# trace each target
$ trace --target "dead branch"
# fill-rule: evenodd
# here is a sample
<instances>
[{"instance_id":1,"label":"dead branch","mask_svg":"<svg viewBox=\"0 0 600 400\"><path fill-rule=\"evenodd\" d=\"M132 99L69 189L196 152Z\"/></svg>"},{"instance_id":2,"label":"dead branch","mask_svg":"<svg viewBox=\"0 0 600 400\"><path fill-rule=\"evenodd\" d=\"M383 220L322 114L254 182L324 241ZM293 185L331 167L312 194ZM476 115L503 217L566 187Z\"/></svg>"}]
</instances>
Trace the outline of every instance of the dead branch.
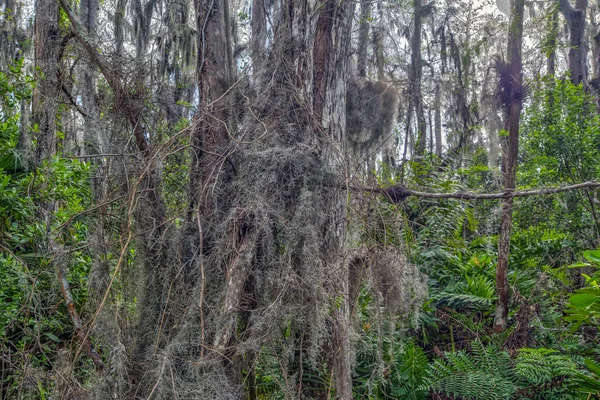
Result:
<instances>
[{"instance_id":1,"label":"dead branch","mask_svg":"<svg viewBox=\"0 0 600 400\"><path fill-rule=\"evenodd\" d=\"M469 192L441 193L423 192L409 189L403 185L396 185L385 188L361 188L352 186L348 188L351 190L382 194L386 196L392 203L399 203L408 197L412 196L422 198L447 199L472 200L484 200L503 199L543 195L548 195L586 188L595 188L600 187L600 182L589 181L581 183L555 188L549 188L531 189L519 191L507 190L503 192L495 193L477 193Z\"/></svg>"}]
</instances>

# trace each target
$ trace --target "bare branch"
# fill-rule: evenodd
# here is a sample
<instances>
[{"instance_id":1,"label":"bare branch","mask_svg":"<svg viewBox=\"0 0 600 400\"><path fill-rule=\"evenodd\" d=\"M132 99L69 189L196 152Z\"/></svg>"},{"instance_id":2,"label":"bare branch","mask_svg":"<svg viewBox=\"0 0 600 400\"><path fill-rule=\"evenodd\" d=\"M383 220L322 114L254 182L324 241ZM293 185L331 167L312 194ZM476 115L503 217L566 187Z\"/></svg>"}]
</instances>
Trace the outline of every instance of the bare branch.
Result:
<instances>
[{"instance_id":1,"label":"bare branch","mask_svg":"<svg viewBox=\"0 0 600 400\"><path fill-rule=\"evenodd\" d=\"M532 189L520 191L514 191L508 190L504 192L496 193L475 193L469 192L447 193L438 193L422 192L409 189L402 185L397 185L385 188L366 188L350 187L351 190L357 190L367 192L384 194L392 203L398 203L411 196L423 198L446 199L475 200L484 200L503 199L543 195L548 195L586 188L595 188L600 187L600 182L590 181L556 188L548 188Z\"/></svg>"}]
</instances>

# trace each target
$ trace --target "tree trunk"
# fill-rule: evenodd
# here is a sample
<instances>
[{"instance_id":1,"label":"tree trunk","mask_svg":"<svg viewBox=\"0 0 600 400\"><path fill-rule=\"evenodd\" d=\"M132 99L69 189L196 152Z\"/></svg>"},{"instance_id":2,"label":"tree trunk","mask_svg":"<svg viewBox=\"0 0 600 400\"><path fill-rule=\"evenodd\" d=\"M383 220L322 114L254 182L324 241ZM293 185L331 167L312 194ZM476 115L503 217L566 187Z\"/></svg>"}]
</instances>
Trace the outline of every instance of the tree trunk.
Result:
<instances>
[{"instance_id":1,"label":"tree trunk","mask_svg":"<svg viewBox=\"0 0 600 400\"><path fill-rule=\"evenodd\" d=\"M253 70L253 78L255 82L260 73L261 69L264 68L264 62L266 54L267 29L266 25L265 4L264 5L265 0L253 0L252 5L251 27L252 39L250 44Z\"/></svg>"},{"instance_id":2,"label":"tree trunk","mask_svg":"<svg viewBox=\"0 0 600 400\"><path fill-rule=\"evenodd\" d=\"M228 179L220 176L228 173L228 169L223 167L227 161L228 129L228 105L224 96L231 78L231 73L225 17L221 0L195 0L195 5L198 36L197 47L197 69L198 89L200 96L200 110L195 117L197 122L192 133L192 163L190 175L188 219L186 230L186 236L191 238L193 248L185 250L193 263L205 274L204 258L214 247L215 227L220 222L217 213L219 202L217 184ZM225 316L223 321L215 330L214 338L206 337L203 325L202 332L201 355L205 355L206 340L212 340L210 346L225 356L222 361L230 373L230 379L237 381L237 376L233 367L233 360L227 361L226 349L234 331L236 311L241 297L246 279L249 254L249 246L248 239L242 235L236 244L237 255L226 265L225 278L229 284L225 287L222 301L221 314ZM204 281L201 290L200 312L201 324L204 325L205 300Z\"/></svg>"},{"instance_id":3,"label":"tree trunk","mask_svg":"<svg viewBox=\"0 0 600 400\"><path fill-rule=\"evenodd\" d=\"M35 49L36 71L38 71L37 82L33 95L33 106L32 121L37 127L37 144L35 160L35 165L39 167L44 160L48 160L54 155L56 148L56 118L60 85L59 76L59 57L61 40L58 19L58 3L53 0L40 0L36 3L35 22Z\"/></svg>"},{"instance_id":4,"label":"tree trunk","mask_svg":"<svg viewBox=\"0 0 600 400\"><path fill-rule=\"evenodd\" d=\"M593 79L591 80L590 85L595 92L597 109L600 110L600 21L596 21L596 16L600 10L600 4L593 4L590 11L590 30L589 34L592 51L592 58L591 62Z\"/></svg>"},{"instance_id":5,"label":"tree trunk","mask_svg":"<svg viewBox=\"0 0 600 400\"><path fill-rule=\"evenodd\" d=\"M442 154L442 133L441 110L441 83L437 82L435 87L434 114L434 120L435 142L435 152L436 156L441 158Z\"/></svg>"},{"instance_id":6,"label":"tree trunk","mask_svg":"<svg viewBox=\"0 0 600 400\"><path fill-rule=\"evenodd\" d=\"M211 192L210 187L216 182L220 167L224 161L222 153L229 142L227 131L228 116L227 111L227 105L222 97L227 91L230 73L224 18L221 0L195 0L196 16L196 26L198 33L198 43L197 76L201 110L196 117L198 121L193 133L192 160L192 165L190 181L190 203L189 212L191 217L195 216L194 210L201 206L204 215L209 215L215 199L211 198Z\"/></svg>"},{"instance_id":7,"label":"tree trunk","mask_svg":"<svg viewBox=\"0 0 600 400\"><path fill-rule=\"evenodd\" d=\"M321 8L316 25L316 32L314 48L314 85L316 89L314 101L314 114L321 117L321 125L327 135L322 142L325 163L329 170L335 171L342 176L344 168L343 160L346 126L346 95L347 69L350 44L351 23L354 11L354 4L343 0L320 0ZM337 270L337 278L333 279L333 291L342 301L333 308L331 347L332 355L332 374L338 399L352 399L350 328L348 266L343 260L342 253L345 241L345 203L342 191L329 190L329 227L324 239L328 255L324 260L331 270Z\"/></svg>"},{"instance_id":8,"label":"tree trunk","mask_svg":"<svg viewBox=\"0 0 600 400\"><path fill-rule=\"evenodd\" d=\"M82 104L86 114L84 121L85 143L85 148L78 149L80 154L98 154L103 152L103 142L100 127L100 114L96 99L96 84L97 76L95 64L87 60L80 70L81 81L83 82L83 89ZM80 4L80 20L87 36L93 40L96 34L98 21L98 14L100 5L99 0L82 0Z\"/></svg>"},{"instance_id":9,"label":"tree trunk","mask_svg":"<svg viewBox=\"0 0 600 400\"><path fill-rule=\"evenodd\" d=\"M547 64L547 75L555 75L556 71L556 53L558 34L558 9L555 7L553 7L548 35Z\"/></svg>"},{"instance_id":10,"label":"tree trunk","mask_svg":"<svg viewBox=\"0 0 600 400\"><path fill-rule=\"evenodd\" d=\"M563 14L567 22L569 29L569 44L568 63L571 74L571 81L576 85L582 82L587 83L587 60L585 42L585 32L586 20L587 0L577 0L575 8L571 5L569 0L560 0L560 10Z\"/></svg>"},{"instance_id":11,"label":"tree trunk","mask_svg":"<svg viewBox=\"0 0 600 400\"><path fill-rule=\"evenodd\" d=\"M116 57L119 58L123 55L124 37L124 30L125 16L128 0L118 0L115 12L113 24L113 28L115 40L116 50Z\"/></svg>"},{"instance_id":12,"label":"tree trunk","mask_svg":"<svg viewBox=\"0 0 600 400\"><path fill-rule=\"evenodd\" d=\"M524 0L514 0L511 16L507 49L510 65L502 72L501 81L502 89L506 94L504 99L507 112L507 116L505 128L508 132L508 138L505 138L505 151L503 157L503 175L505 191L515 191L517 164L520 114L522 105L522 50L523 28ZM496 291L497 299L494 323L494 332L502 332L506 328L508 315L508 273L510 249L510 240L512 224L513 198L508 198L502 202L501 223L499 237L498 260L496 275Z\"/></svg>"},{"instance_id":13,"label":"tree trunk","mask_svg":"<svg viewBox=\"0 0 600 400\"><path fill-rule=\"evenodd\" d=\"M371 0L360 0L360 17L359 34L357 56L357 65L358 75L362 77L366 77L367 57L371 14Z\"/></svg>"},{"instance_id":14,"label":"tree trunk","mask_svg":"<svg viewBox=\"0 0 600 400\"><path fill-rule=\"evenodd\" d=\"M414 14L413 20L414 28L411 43L411 96L413 99L414 110L416 115L417 129L417 134L415 150L415 157L417 162L422 162L426 147L426 139L427 137L426 126L421 89L421 79L422 75L421 54L422 16L422 0L413 0Z\"/></svg>"},{"instance_id":15,"label":"tree trunk","mask_svg":"<svg viewBox=\"0 0 600 400\"><path fill-rule=\"evenodd\" d=\"M373 47L375 63L375 67L377 72L377 79L382 82L385 78L384 67L384 58L383 37L385 30L383 26L383 8L382 1L378 0L377 5L377 9L378 13L376 26L372 27Z\"/></svg>"}]
</instances>

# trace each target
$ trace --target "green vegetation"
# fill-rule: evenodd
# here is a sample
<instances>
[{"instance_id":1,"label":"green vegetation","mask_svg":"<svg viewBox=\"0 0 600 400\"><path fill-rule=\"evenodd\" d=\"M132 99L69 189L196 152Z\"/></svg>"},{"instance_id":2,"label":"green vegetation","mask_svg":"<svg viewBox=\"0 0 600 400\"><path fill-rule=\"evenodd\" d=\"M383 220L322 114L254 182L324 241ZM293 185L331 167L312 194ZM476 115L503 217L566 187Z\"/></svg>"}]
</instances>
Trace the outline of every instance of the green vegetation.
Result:
<instances>
[{"instance_id":1,"label":"green vegetation","mask_svg":"<svg viewBox=\"0 0 600 400\"><path fill-rule=\"evenodd\" d=\"M528 30L527 41L515 20L523 18L524 0L511 1L513 22L491 13L483 23L477 20L485 6L479 1L306 1L302 0L169 2L160 0L109 3L37 0L31 27L26 22L20 1L0 12L0 101L0 399L220 399L526 400L600 400L600 77L573 74L588 62L575 34L584 33L600 75L600 26L593 17L600 4L576 11L567 0L553 5L532 1L527 24L544 21L545 31ZM546 56L546 76L532 55L531 43L538 41L537 56ZM569 70L560 78L555 64L568 64ZM579 32L574 19L590 17Z\"/></svg>"},{"instance_id":2,"label":"green vegetation","mask_svg":"<svg viewBox=\"0 0 600 400\"><path fill-rule=\"evenodd\" d=\"M586 249L596 244L596 193L586 189L582 192L519 200L515 216L510 281L512 296L509 330L499 335L491 333L495 292L496 234L487 227L498 211L495 201L467 202L456 200L424 201L414 198L399 206L383 200L377 203L384 220L393 217L403 225L400 230L365 229L364 242L406 247L412 261L428 275L429 297L419 312L407 319L385 315L380 302L364 286L358 301L360 324L353 381L355 397L374 399L427 399L433 394L469 399L589 399L600 394L599 336L600 322L600 251ZM61 349L72 346L73 326L63 306L49 250L40 245L51 231L57 241L72 248L68 276L78 309L85 307L92 256L87 248L89 229L84 212L91 202L89 189L90 165L57 155L35 172L22 166L16 151L19 126L18 102L29 99L33 82L18 65L8 74L0 73L1 125L0 220L0 337L6 366L2 373L4 393L28 392L30 398L44 398L55 384L47 381L29 382L21 376L30 369L51 369ZM519 177L522 188L569 183L598 176L600 165L600 124L598 118L581 117L582 108L592 114L592 99L581 90L564 80L541 80L526 111L523 132L523 154ZM441 191L496 189L483 153L477 153L464 171L448 171L430 178L427 184ZM283 398L279 388L285 381L272 349L264 349L253 372L258 398ZM328 375L318 366L306 364L304 382L315 380L325 387L331 384ZM174 178L186 173L180 159L175 158L165 167ZM40 204L58 203L53 219L49 222Z\"/></svg>"}]
</instances>

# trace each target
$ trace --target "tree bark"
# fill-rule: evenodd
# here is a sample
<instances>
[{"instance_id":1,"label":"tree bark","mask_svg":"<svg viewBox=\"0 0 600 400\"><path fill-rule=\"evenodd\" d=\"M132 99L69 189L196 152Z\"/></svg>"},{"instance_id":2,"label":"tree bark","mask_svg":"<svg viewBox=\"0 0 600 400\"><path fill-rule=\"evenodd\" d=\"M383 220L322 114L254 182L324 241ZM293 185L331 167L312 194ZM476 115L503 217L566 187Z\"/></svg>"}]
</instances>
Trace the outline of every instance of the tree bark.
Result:
<instances>
[{"instance_id":1,"label":"tree bark","mask_svg":"<svg viewBox=\"0 0 600 400\"><path fill-rule=\"evenodd\" d=\"M553 7L548 35L547 64L547 75L555 75L556 71L556 53L558 33L558 9L555 7Z\"/></svg>"},{"instance_id":2,"label":"tree bark","mask_svg":"<svg viewBox=\"0 0 600 400\"><path fill-rule=\"evenodd\" d=\"M505 127L509 137L505 139L505 152L503 156L502 170L505 190L509 192L514 191L516 182L520 113L522 105L522 51L523 29L524 0L514 0L513 4L508 41L508 57L510 64L506 71L500 72L506 74L501 79L502 88L506 94L506 103L507 117ZM496 291L497 299L494 323L494 332L501 332L506 329L508 314L508 273L510 249L510 239L512 226L513 198L511 197L504 200L502 204L500 234L499 232L498 262L496 272Z\"/></svg>"},{"instance_id":3,"label":"tree bark","mask_svg":"<svg viewBox=\"0 0 600 400\"><path fill-rule=\"evenodd\" d=\"M417 129L417 134L415 150L415 158L417 162L422 162L425 152L427 135L426 122L424 112L422 95L421 90L422 66L421 56L422 14L422 0L413 0L414 15L413 20L414 27L411 42L411 96L413 100L414 111L416 115Z\"/></svg>"},{"instance_id":4,"label":"tree bark","mask_svg":"<svg viewBox=\"0 0 600 400\"><path fill-rule=\"evenodd\" d=\"M59 69L59 59L61 38L58 20L58 3L53 0L40 0L36 3L35 22L35 55L37 76L35 89L33 95L33 103L32 122L37 128L37 144L35 160L35 166L40 166L44 160L48 160L54 155L56 148L56 115L60 90Z\"/></svg>"},{"instance_id":5,"label":"tree bark","mask_svg":"<svg viewBox=\"0 0 600 400\"><path fill-rule=\"evenodd\" d=\"M366 77L367 67L367 55L369 36L371 13L371 0L360 0L360 17L359 34L357 54L357 65L358 75L362 77Z\"/></svg>"},{"instance_id":6,"label":"tree bark","mask_svg":"<svg viewBox=\"0 0 600 400\"><path fill-rule=\"evenodd\" d=\"M442 158L442 133L441 110L441 83L437 82L435 87L434 114L434 121L435 143L435 153L437 157Z\"/></svg>"},{"instance_id":7,"label":"tree bark","mask_svg":"<svg viewBox=\"0 0 600 400\"><path fill-rule=\"evenodd\" d=\"M373 35L372 33L373 41L373 49L375 62L375 66L377 73L377 79L382 82L385 78L384 65L384 59L383 36L385 30L383 26L383 9L382 0L377 0L377 9L378 13L376 25L372 27Z\"/></svg>"},{"instance_id":8,"label":"tree bark","mask_svg":"<svg viewBox=\"0 0 600 400\"><path fill-rule=\"evenodd\" d=\"M196 26L198 34L197 51L197 77L201 111L195 116L197 122L192 133L192 166L190 180L190 200L189 211L190 221L195 215L195 210L201 206L203 215L209 215L215 199L211 197L211 187L216 182L220 167L224 162L224 150L229 141L227 130L228 117L227 110L227 105L223 96L228 88L230 70L228 62L227 42L225 32L224 17L221 0L195 0L196 20Z\"/></svg>"},{"instance_id":9,"label":"tree bark","mask_svg":"<svg viewBox=\"0 0 600 400\"><path fill-rule=\"evenodd\" d=\"M83 85L82 105L86 113L86 117L84 118L85 148L79 149L79 154L98 154L104 152L104 148L100 128L100 115L97 103L96 84L97 76L95 64L87 59L80 70L80 74ZM100 6L99 0L82 0L80 4L80 21L82 21L82 26L89 38L93 40L96 34L99 8Z\"/></svg>"},{"instance_id":10,"label":"tree bark","mask_svg":"<svg viewBox=\"0 0 600 400\"><path fill-rule=\"evenodd\" d=\"M223 7L226 5L219 0L196 0L194 3L196 15L197 39L197 70L198 90L200 97L200 109L194 118L196 122L192 132L192 163L190 171L188 218L186 225L186 236L191 238L191 248L184 249L192 264L202 271L200 310L202 345L201 354L205 354L206 341L210 340L210 347L216 349L217 353L223 355L222 362L228 372L230 381L238 385L239 375L234 366L236 360L231 359L227 350L231 338L235 330L236 315L248 272L252 248L247 236L232 229L231 235L235 237L240 236L231 260L225 264L225 285L223 298L219 313L223 319L214 329L214 337L205 337L204 316L207 306L207 300L204 292L207 285L204 257L212 250L215 226L220 222L217 215L219 190L216 186L222 181L220 175L227 173L227 169L222 166L227 162L228 128L228 106L225 95L232 77L226 18ZM218 286L219 282L208 282ZM240 214L240 221L245 218Z\"/></svg>"},{"instance_id":11,"label":"tree bark","mask_svg":"<svg viewBox=\"0 0 600 400\"><path fill-rule=\"evenodd\" d=\"M317 116L321 116L321 125L327 136L321 140L324 150L324 160L329 169L343 175L343 161L346 125L346 89L350 43L351 23L354 11L354 3L341 0L320 0L321 8L316 25L313 66L315 79L314 84L318 89L315 95L314 111ZM332 336L332 352L331 366L337 399L352 399L351 359L349 297L348 266L343 261L342 254L345 242L346 216L344 197L342 191L331 191L329 204L330 224L324 239L329 256L324 260L330 269L338 271L337 279L333 280L333 290L342 301L333 307Z\"/></svg>"},{"instance_id":12,"label":"tree bark","mask_svg":"<svg viewBox=\"0 0 600 400\"><path fill-rule=\"evenodd\" d=\"M255 82L260 74L261 69L264 68L264 62L266 54L266 47L267 33L266 29L265 0L253 0L252 5L251 28L252 36L250 45L253 71L253 78Z\"/></svg>"},{"instance_id":13,"label":"tree bark","mask_svg":"<svg viewBox=\"0 0 600 400\"><path fill-rule=\"evenodd\" d=\"M113 24L113 28L115 40L116 50L116 57L119 58L123 55L124 41L124 26L126 10L128 0L118 0L117 3Z\"/></svg>"},{"instance_id":14,"label":"tree bark","mask_svg":"<svg viewBox=\"0 0 600 400\"><path fill-rule=\"evenodd\" d=\"M560 0L560 10L566 19L569 29L569 44L568 63L571 74L571 81L576 85L582 82L587 83L587 59L585 43L586 12L588 3L588 0L577 0L575 8L571 5L570 0Z\"/></svg>"}]
</instances>

